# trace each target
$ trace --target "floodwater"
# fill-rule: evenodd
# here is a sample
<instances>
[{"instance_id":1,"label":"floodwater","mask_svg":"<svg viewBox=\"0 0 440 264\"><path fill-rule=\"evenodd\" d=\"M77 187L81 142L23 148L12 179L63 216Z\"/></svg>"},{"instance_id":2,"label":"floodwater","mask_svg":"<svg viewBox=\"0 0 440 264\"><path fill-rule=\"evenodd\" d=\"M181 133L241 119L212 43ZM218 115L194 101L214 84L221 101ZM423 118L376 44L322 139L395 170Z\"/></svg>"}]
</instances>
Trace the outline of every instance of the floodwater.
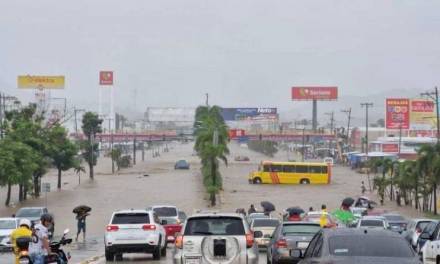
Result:
<instances>
[{"instance_id":1,"label":"floodwater","mask_svg":"<svg viewBox=\"0 0 440 264\"><path fill-rule=\"evenodd\" d=\"M103 237L105 228L113 211L121 209L142 208L157 204L167 204L176 205L190 215L197 209L207 208L208 202L203 186L199 170L200 166L198 158L192 155L192 143L186 144L175 143L170 145L170 152L162 153L160 157L153 158L150 151L145 153L145 161L141 161L141 152L137 153L137 164L112 175L110 158L103 158L99 160L94 181L90 181L85 173L81 175L81 181L79 185L79 176L71 171L64 173L62 191L55 190L56 184L56 174L53 170L43 178L43 182L50 182L53 190L47 195L47 206L56 218L56 233L62 233L63 229L67 228L71 230L71 236L75 236L76 224L72 210L76 205L85 204L91 206L93 210L87 220L87 243L75 243L68 248L72 253L72 263L77 263L95 257L99 257L96 263L104 263L102 256L104 252ZM236 144L230 144L231 153L228 166L222 166L221 170L224 180L224 190L220 196L221 204L217 206L216 210L227 211L234 211L238 208L248 208L251 203L258 206L261 201L268 200L276 205L279 212L288 207L294 206L320 208L323 203L331 210L338 207L342 199L348 196L356 196L360 194L361 181L365 181L368 189L368 176L355 173L348 168L335 166L333 170L332 185L256 185L248 184L247 178L249 173L257 168L259 162L268 158L258 153L253 152ZM150 255L134 254L128 254L124 256L124 263L171 263L172 250L170 247L166 259L159 262L152 261ZM191 170L174 170L174 163L180 159L187 159L191 165ZM35 199L24 202L21 206L44 206L46 202L44 196L40 199ZM0 207L0 216L9 216L16 211L15 207L8 208ZM248 155L251 162L234 162L235 155ZM287 160L287 152L280 152L273 160ZM413 216L418 214L413 210L398 208L407 215ZM12 258L11 254L1 254L0 259L1 263ZM0 192L0 198L4 202L5 191L4 187ZM260 263L265 263L266 258L263 253L260 258ZM393 204L386 205L395 211Z\"/></svg>"}]
</instances>

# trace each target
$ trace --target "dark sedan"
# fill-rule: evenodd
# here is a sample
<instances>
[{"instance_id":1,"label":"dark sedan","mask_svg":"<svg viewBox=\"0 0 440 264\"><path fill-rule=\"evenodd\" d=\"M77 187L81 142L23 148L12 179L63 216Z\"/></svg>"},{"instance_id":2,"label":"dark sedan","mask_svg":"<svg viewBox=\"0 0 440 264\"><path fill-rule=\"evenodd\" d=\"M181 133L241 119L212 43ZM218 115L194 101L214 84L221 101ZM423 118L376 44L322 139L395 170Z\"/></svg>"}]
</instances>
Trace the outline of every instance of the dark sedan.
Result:
<instances>
[{"instance_id":1,"label":"dark sedan","mask_svg":"<svg viewBox=\"0 0 440 264\"><path fill-rule=\"evenodd\" d=\"M275 264L280 263L297 263L300 259L291 255L292 250L296 249L305 250L313 236L321 229L319 223L307 222L299 222L285 222L279 225L275 230L269 243L267 247L267 264L271 263Z\"/></svg>"},{"instance_id":2,"label":"dark sedan","mask_svg":"<svg viewBox=\"0 0 440 264\"><path fill-rule=\"evenodd\" d=\"M190 167L189 163L185 160L180 160L175 163L175 168L176 170L181 169L186 170L190 169Z\"/></svg>"},{"instance_id":3,"label":"dark sedan","mask_svg":"<svg viewBox=\"0 0 440 264\"><path fill-rule=\"evenodd\" d=\"M382 230L366 229L356 229L342 228L340 229L324 229L316 234L310 243L307 249L304 253L299 250L294 250L291 255L302 257L300 264L331 264L335 263L342 264L374 264L378 263L385 264L419 264L421 263L418 257L404 238L399 234L392 232L386 232Z\"/></svg>"},{"instance_id":4,"label":"dark sedan","mask_svg":"<svg viewBox=\"0 0 440 264\"><path fill-rule=\"evenodd\" d=\"M388 213L381 216L385 217L388 222L389 225L391 230L397 232L401 233L406 230L408 222L404 217L398 214Z\"/></svg>"}]
</instances>

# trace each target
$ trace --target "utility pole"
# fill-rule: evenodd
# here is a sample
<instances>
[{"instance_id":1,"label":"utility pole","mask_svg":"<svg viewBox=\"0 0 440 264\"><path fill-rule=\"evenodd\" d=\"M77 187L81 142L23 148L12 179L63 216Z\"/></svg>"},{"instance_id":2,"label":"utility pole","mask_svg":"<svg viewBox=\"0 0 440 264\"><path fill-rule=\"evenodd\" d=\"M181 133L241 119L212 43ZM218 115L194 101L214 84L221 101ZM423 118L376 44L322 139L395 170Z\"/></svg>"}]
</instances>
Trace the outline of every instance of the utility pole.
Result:
<instances>
[{"instance_id":1,"label":"utility pole","mask_svg":"<svg viewBox=\"0 0 440 264\"><path fill-rule=\"evenodd\" d=\"M366 152L368 158L368 124L369 126L368 119L368 111L369 107L373 107L373 103L361 103L361 107L365 107L366 111L366 127L365 140Z\"/></svg>"},{"instance_id":2,"label":"utility pole","mask_svg":"<svg viewBox=\"0 0 440 264\"><path fill-rule=\"evenodd\" d=\"M345 110L341 110L341 112L348 114L348 119L346 135L346 145L348 149L349 152L350 150L350 143L349 136L351 117L351 110L352 112L351 106L349 109Z\"/></svg>"},{"instance_id":3,"label":"utility pole","mask_svg":"<svg viewBox=\"0 0 440 264\"><path fill-rule=\"evenodd\" d=\"M205 101L206 106L209 106L209 94L208 93L204 94L206 95L206 103Z\"/></svg>"},{"instance_id":4,"label":"utility pole","mask_svg":"<svg viewBox=\"0 0 440 264\"><path fill-rule=\"evenodd\" d=\"M326 113L325 114L330 116L330 134L333 135L334 133L334 111ZM329 142L329 150L330 152L333 145L332 139L330 139Z\"/></svg>"},{"instance_id":5,"label":"utility pole","mask_svg":"<svg viewBox=\"0 0 440 264\"><path fill-rule=\"evenodd\" d=\"M85 112L85 110L83 109L76 109L76 107L74 107L74 117L75 127L75 131L76 137L78 137L78 133L77 118L77 113L80 112Z\"/></svg>"},{"instance_id":6,"label":"utility pole","mask_svg":"<svg viewBox=\"0 0 440 264\"><path fill-rule=\"evenodd\" d=\"M302 136L302 152L301 150L302 156L302 162L304 162L305 150L305 126L303 127Z\"/></svg>"}]
</instances>

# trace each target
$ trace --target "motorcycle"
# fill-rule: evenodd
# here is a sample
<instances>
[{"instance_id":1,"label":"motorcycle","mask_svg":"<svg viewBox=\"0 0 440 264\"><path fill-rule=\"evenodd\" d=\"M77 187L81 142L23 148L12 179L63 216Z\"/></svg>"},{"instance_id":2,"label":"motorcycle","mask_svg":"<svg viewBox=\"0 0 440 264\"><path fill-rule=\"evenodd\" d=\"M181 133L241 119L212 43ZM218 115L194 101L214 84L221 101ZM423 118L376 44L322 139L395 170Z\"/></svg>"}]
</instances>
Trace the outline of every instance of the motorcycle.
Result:
<instances>
[{"instance_id":1,"label":"motorcycle","mask_svg":"<svg viewBox=\"0 0 440 264\"><path fill-rule=\"evenodd\" d=\"M18 255L19 263L22 264L32 264L32 261L29 255L29 246L32 241L33 241L34 237L20 237L16 239L16 243L18 250Z\"/></svg>"},{"instance_id":2,"label":"motorcycle","mask_svg":"<svg viewBox=\"0 0 440 264\"><path fill-rule=\"evenodd\" d=\"M63 234L63 235L60 240L61 241L54 242L50 242L51 254L45 257L45 263L47 264L51 264L68 263L71 257L69 252L66 254L62 248L62 246L72 243L72 239L67 239L66 236L69 232L71 230L67 229L66 229Z\"/></svg>"}]
</instances>

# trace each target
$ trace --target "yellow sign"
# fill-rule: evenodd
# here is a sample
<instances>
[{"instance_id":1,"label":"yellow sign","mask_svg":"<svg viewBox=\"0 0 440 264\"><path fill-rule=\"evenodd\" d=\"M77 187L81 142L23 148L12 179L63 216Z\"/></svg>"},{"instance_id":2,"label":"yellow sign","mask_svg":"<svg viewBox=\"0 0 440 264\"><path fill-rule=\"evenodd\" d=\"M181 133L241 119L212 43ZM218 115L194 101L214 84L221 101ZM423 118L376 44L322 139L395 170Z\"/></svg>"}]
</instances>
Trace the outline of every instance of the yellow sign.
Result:
<instances>
[{"instance_id":1,"label":"yellow sign","mask_svg":"<svg viewBox=\"0 0 440 264\"><path fill-rule=\"evenodd\" d=\"M436 125L436 114L435 116L436 106L434 101L425 99L411 99L410 126L410 130L431 130L435 129Z\"/></svg>"},{"instance_id":2,"label":"yellow sign","mask_svg":"<svg viewBox=\"0 0 440 264\"><path fill-rule=\"evenodd\" d=\"M24 75L20 75L22 76L18 76L17 80L18 88L23 89L64 89L65 81L65 77L63 76L38 76Z\"/></svg>"}]
</instances>

